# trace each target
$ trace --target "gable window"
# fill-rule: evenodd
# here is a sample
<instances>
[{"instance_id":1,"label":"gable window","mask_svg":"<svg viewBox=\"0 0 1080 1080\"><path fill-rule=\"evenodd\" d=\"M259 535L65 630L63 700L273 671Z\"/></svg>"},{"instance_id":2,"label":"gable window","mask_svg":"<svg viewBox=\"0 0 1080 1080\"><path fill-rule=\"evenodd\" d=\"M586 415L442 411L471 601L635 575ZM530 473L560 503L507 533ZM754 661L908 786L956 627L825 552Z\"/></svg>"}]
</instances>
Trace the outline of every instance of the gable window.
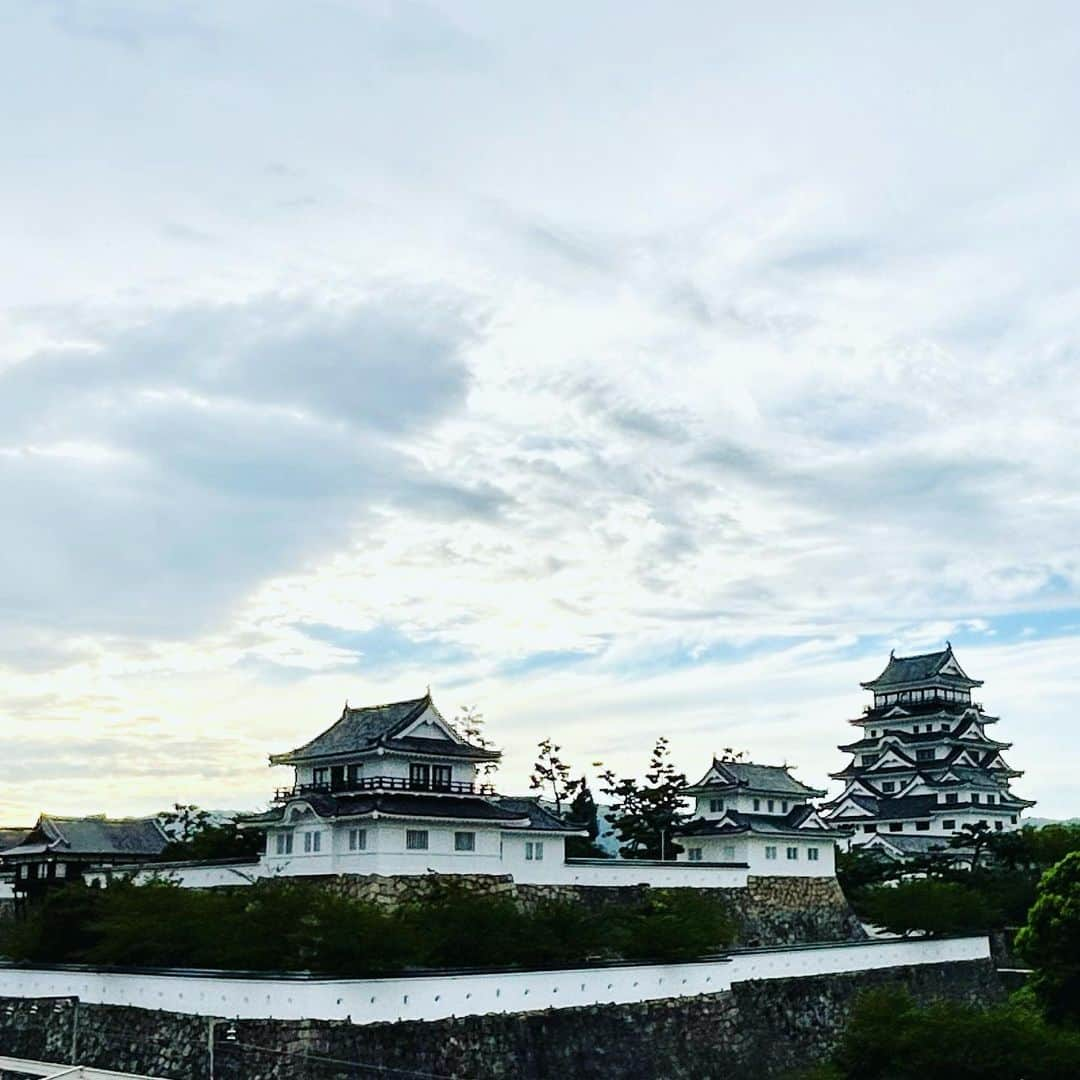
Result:
<instances>
[{"instance_id":1,"label":"gable window","mask_svg":"<svg viewBox=\"0 0 1080 1080\"><path fill-rule=\"evenodd\" d=\"M321 832L317 831L306 831L304 834L304 849L305 853L318 853L321 849Z\"/></svg>"},{"instance_id":2,"label":"gable window","mask_svg":"<svg viewBox=\"0 0 1080 1080\"><path fill-rule=\"evenodd\" d=\"M819 849L815 847L809 847L807 850L807 859L810 861L819 861Z\"/></svg>"},{"instance_id":3,"label":"gable window","mask_svg":"<svg viewBox=\"0 0 1080 1080\"><path fill-rule=\"evenodd\" d=\"M431 779L431 773L430 766L425 763L411 763L409 776L410 788L418 790L426 790L430 787Z\"/></svg>"},{"instance_id":4,"label":"gable window","mask_svg":"<svg viewBox=\"0 0 1080 1080\"><path fill-rule=\"evenodd\" d=\"M293 849L293 836L291 832L289 833L277 833L275 839L275 853L278 855L284 855L291 854Z\"/></svg>"},{"instance_id":5,"label":"gable window","mask_svg":"<svg viewBox=\"0 0 1080 1080\"><path fill-rule=\"evenodd\" d=\"M765 846L765 858L768 860L775 860L777 857L777 846Z\"/></svg>"},{"instance_id":6,"label":"gable window","mask_svg":"<svg viewBox=\"0 0 1080 1080\"><path fill-rule=\"evenodd\" d=\"M406 829L406 850L428 850L429 846L429 834L428 830Z\"/></svg>"},{"instance_id":7,"label":"gable window","mask_svg":"<svg viewBox=\"0 0 1080 1080\"><path fill-rule=\"evenodd\" d=\"M702 861L702 848L698 847L691 848L688 848L687 853L688 861L697 862Z\"/></svg>"},{"instance_id":8,"label":"gable window","mask_svg":"<svg viewBox=\"0 0 1080 1080\"><path fill-rule=\"evenodd\" d=\"M864 766L869 766L874 764L880 759L880 754L874 753L872 754L864 754L861 758L861 764Z\"/></svg>"},{"instance_id":9,"label":"gable window","mask_svg":"<svg viewBox=\"0 0 1080 1080\"><path fill-rule=\"evenodd\" d=\"M350 851L359 851L366 850L367 846L367 829L354 828L349 830L348 837L348 846Z\"/></svg>"},{"instance_id":10,"label":"gable window","mask_svg":"<svg viewBox=\"0 0 1080 1080\"><path fill-rule=\"evenodd\" d=\"M435 790L449 790L451 786L452 771L450 765L434 765L432 768L432 785Z\"/></svg>"},{"instance_id":11,"label":"gable window","mask_svg":"<svg viewBox=\"0 0 1080 1080\"><path fill-rule=\"evenodd\" d=\"M889 832L899 832L903 831L903 822L894 822L889 824Z\"/></svg>"},{"instance_id":12,"label":"gable window","mask_svg":"<svg viewBox=\"0 0 1080 1080\"><path fill-rule=\"evenodd\" d=\"M952 831L956 829L956 821L953 819L947 819L942 821L942 825L943 829L947 830Z\"/></svg>"},{"instance_id":13,"label":"gable window","mask_svg":"<svg viewBox=\"0 0 1080 1080\"><path fill-rule=\"evenodd\" d=\"M724 810L724 800L720 798L714 798L709 800L709 808L711 813L718 813Z\"/></svg>"},{"instance_id":14,"label":"gable window","mask_svg":"<svg viewBox=\"0 0 1080 1080\"><path fill-rule=\"evenodd\" d=\"M536 841L534 842L526 842L525 847L525 857L527 861L543 861L543 842Z\"/></svg>"},{"instance_id":15,"label":"gable window","mask_svg":"<svg viewBox=\"0 0 1080 1080\"><path fill-rule=\"evenodd\" d=\"M455 851L462 852L471 852L475 851L476 833L469 831L459 831L455 833Z\"/></svg>"},{"instance_id":16,"label":"gable window","mask_svg":"<svg viewBox=\"0 0 1080 1080\"><path fill-rule=\"evenodd\" d=\"M798 859L799 848L792 846L786 849L786 858L793 861Z\"/></svg>"}]
</instances>

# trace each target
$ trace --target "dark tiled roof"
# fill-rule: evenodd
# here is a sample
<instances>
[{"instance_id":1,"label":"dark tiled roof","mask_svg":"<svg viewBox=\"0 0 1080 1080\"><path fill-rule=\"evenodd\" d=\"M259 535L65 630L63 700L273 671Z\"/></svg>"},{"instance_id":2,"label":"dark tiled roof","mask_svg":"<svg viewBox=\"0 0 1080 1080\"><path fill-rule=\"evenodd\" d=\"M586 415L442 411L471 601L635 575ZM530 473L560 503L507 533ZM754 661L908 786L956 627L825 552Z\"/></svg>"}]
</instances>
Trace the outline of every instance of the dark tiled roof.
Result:
<instances>
[{"instance_id":1,"label":"dark tiled roof","mask_svg":"<svg viewBox=\"0 0 1080 1080\"><path fill-rule=\"evenodd\" d=\"M131 819L112 819L94 816L82 818L49 816L42 814L33 830L23 837L23 842L5 852L5 856L16 855L25 849L27 853L43 844L51 851L64 854L98 856L153 856L159 854L168 841L155 818Z\"/></svg>"},{"instance_id":2,"label":"dark tiled roof","mask_svg":"<svg viewBox=\"0 0 1080 1080\"><path fill-rule=\"evenodd\" d=\"M709 773L699 783L688 790L692 791L702 787L719 789L735 786L749 790L758 790L775 794L799 796L805 798L822 796L824 791L809 787L789 774L789 766L773 766L750 763L714 760L709 772L718 771L721 780L705 782Z\"/></svg>"},{"instance_id":3,"label":"dark tiled roof","mask_svg":"<svg viewBox=\"0 0 1080 1080\"><path fill-rule=\"evenodd\" d=\"M324 793L315 793L300 797L296 800L308 803L320 817L327 818L370 815L375 813L394 816L436 818L514 823L525 823L531 820L531 815L520 809L501 805L503 800L491 800L480 797L461 797L406 793L343 795ZM287 803L262 814L246 816L240 820L249 825L267 824L282 820Z\"/></svg>"},{"instance_id":4,"label":"dark tiled roof","mask_svg":"<svg viewBox=\"0 0 1080 1080\"><path fill-rule=\"evenodd\" d=\"M749 832L765 835L790 835L795 834L819 836L826 836L836 831L834 827L826 830L803 828L804 822L816 812L810 807L795 807L786 815L762 815L748 814L728 810L722 819L698 818L688 822L673 831L673 836L736 835Z\"/></svg>"},{"instance_id":5,"label":"dark tiled roof","mask_svg":"<svg viewBox=\"0 0 1080 1080\"><path fill-rule=\"evenodd\" d=\"M945 806L939 806L936 795L926 795L924 796L907 796L895 798L886 798L879 800L877 816L883 820L893 820L924 817L928 817L934 812L946 810Z\"/></svg>"},{"instance_id":6,"label":"dark tiled roof","mask_svg":"<svg viewBox=\"0 0 1080 1080\"><path fill-rule=\"evenodd\" d=\"M381 744L387 749L410 753L437 756L444 758L449 757L467 758L473 760L500 756L498 751L486 751L471 744L451 742L444 739L433 739L411 736L400 738L385 738Z\"/></svg>"},{"instance_id":7,"label":"dark tiled roof","mask_svg":"<svg viewBox=\"0 0 1080 1080\"><path fill-rule=\"evenodd\" d=\"M586 830L578 828L563 821L552 812L540 804L537 798L525 797L499 797L496 801L501 808L528 816L530 829L559 832L579 833L585 834Z\"/></svg>"},{"instance_id":8,"label":"dark tiled roof","mask_svg":"<svg viewBox=\"0 0 1080 1080\"><path fill-rule=\"evenodd\" d=\"M435 752L443 756L466 757L476 760L493 760L501 756L498 751L489 750L461 741L457 742L419 738L395 739L396 735L418 719L432 703L428 693L421 698L375 706L356 708L346 707L336 723L307 743L287 753L271 756L271 764L288 764L369 750L395 742L405 751L425 752L419 744L430 745Z\"/></svg>"},{"instance_id":9,"label":"dark tiled roof","mask_svg":"<svg viewBox=\"0 0 1080 1080\"><path fill-rule=\"evenodd\" d=\"M965 687L982 685L980 681L953 675L940 675L941 671L949 661L955 659L950 645L945 650L937 652L906 657L897 657L891 654L887 666L876 679L861 683L864 688L875 690L885 690L892 687L913 684L933 679Z\"/></svg>"},{"instance_id":10,"label":"dark tiled roof","mask_svg":"<svg viewBox=\"0 0 1080 1080\"><path fill-rule=\"evenodd\" d=\"M948 850L948 842L946 838L930 836L919 836L885 833L878 833L874 836L880 838L873 844L874 848L884 845L889 845L906 854L927 854L935 850ZM861 842L856 846L865 847L870 845L870 841Z\"/></svg>"},{"instance_id":11,"label":"dark tiled roof","mask_svg":"<svg viewBox=\"0 0 1080 1080\"><path fill-rule=\"evenodd\" d=\"M32 830L28 827L16 828L8 827L0 827L0 852L18 845Z\"/></svg>"},{"instance_id":12,"label":"dark tiled roof","mask_svg":"<svg viewBox=\"0 0 1080 1080\"><path fill-rule=\"evenodd\" d=\"M883 724L888 721L903 723L908 722L908 718L917 719L931 719L937 717L947 720L956 720L969 711L975 712L980 723L995 723L998 718L985 713L970 702L921 701L915 702L892 703L866 709L863 715L848 721L854 725ZM895 717L891 716L895 712Z\"/></svg>"}]
</instances>

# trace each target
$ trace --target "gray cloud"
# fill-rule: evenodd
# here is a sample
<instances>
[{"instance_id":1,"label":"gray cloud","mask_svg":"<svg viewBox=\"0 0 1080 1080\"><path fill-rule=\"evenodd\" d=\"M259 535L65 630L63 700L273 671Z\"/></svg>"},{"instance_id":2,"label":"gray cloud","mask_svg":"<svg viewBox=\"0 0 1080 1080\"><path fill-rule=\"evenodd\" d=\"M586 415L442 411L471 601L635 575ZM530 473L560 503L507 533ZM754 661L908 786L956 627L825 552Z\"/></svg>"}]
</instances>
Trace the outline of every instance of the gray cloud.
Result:
<instances>
[{"instance_id":1,"label":"gray cloud","mask_svg":"<svg viewBox=\"0 0 1080 1080\"><path fill-rule=\"evenodd\" d=\"M468 379L460 351L473 334L454 304L383 298L378 303L333 311L265 300L242 306L182 309L98 337L95 349L45 351L0 371L0 409L6 444L0 459L0 485L18 512L0 537L0 562L21 568L0 585L0 603L20 624L75 630L182 634L204 625L265 578L346 543L368 506L391 504L439 518L491 517L507 500L491 482L467 485L430 474L407 452L410 441L462 406Z\"/></svg>"}]
</instances>

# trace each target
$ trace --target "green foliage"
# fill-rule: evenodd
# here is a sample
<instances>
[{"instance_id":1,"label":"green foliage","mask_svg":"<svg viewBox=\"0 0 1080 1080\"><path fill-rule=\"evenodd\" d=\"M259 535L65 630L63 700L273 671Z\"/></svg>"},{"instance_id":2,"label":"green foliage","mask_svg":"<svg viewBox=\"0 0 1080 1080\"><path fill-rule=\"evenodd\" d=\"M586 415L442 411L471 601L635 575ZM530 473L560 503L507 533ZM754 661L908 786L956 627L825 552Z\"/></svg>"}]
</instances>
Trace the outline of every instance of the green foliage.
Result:
<instances>
[{"instance_id":1,"label":"green foliage","mask_svg":"<svg viewBox=\"0 0 1080 1080\"><path fill-rule=\"evenodd\" d=\"M1000 924L1000 915L979 890L967 884L924 878L875 887L866 891L863 898L863 908L868 921L893 933L907 935L917 931L932 935L984 932Z\"/></svg>"},{"instance_id":2,"label":"green foliage","mask_svg":"<svg viewBox=\"0 0 1080 1080\"><path fill-rule=\"evenodd\" d=\"M694 890L672 889L653 891L643 907L625 912L617 922L616 938L620 953L629 959L684 960L718 951L733 940L735 927L725 907L716 900Z\"/></svg>"},{"instance_id":3,"label":"green foliage","mask_svg":"<svg viewBox=\"0 0 1080 1080\"><path fill-rule=\"evenodd\" d=\"M919 1008L904 991L890 989L871 992L860 998L830 1064L805 1077L820 1080L986 1080L1057 1080L1080 1075L1080 1033L1051 1027L1038 1013L1013 1003L986 1009L946 1001Z\"/></svg>"},{"instance_id":4,"label":"green foliage","mask_svg":"<svg viewBox=\"0 0 1080 1080\"><path fill-rule=\"evenodd\" d=\"M159 815L163 828L172 838L161 853L160 860L165 861L240 859L255 857L262 851L265 839L261 832L240 830L234 821L215 823L208 812L192 804L174 804L173 810Z\"/></svg>"},{"instance_id":5,"label":"green foliage","mask_svg":"<svg viewBox=\"0 0 1080 1080\"><path fill-rule=\"evenodd\" d=\"M1045 874L1039 884L1036 899L1028 915L1027 923L1017 935L1016 946L1036 970L1030 981L1031 990L1052 1019L1080 1022L1080 851L1073 851Z\"/></svg>"},{"instance_id":6,"label":"green foliage","mask_svg":"<svg viewBox=\"0 0 1080 1080\"><path fill-rule=\"evenodd\" d=\"M586 783L583 777L579 780L571 778L572 767L560 758L561 747L547 738L538 743L538 754L530 779L530 788L547 796L554 802L556 814L562 816L564 803L571 801L580 788Z\"/></svg>"},{"instance_id":7,"label":"green foliage","mask_svg":"<svg viewBox=\"0 0 1080 1080\"><path fill-rule=\"evenodd\" d=\"M566 857L571 858L605 858L609 855L598 843L600 828L598 817L598 807L584 777L582 777L577 792L564 815L564 820L587 831L587 837L568 836L565 842Z\"/></svg>"},{"instance_id":8,"label":"green foliage","mask_svg":"<svg viewBox=\"0 0 1080 1080\"><path fill-rule=\"evenodd\" d=\"M620 851L624 857L638 859L674 859L683 849L670 838L672 830L687 819L683 789L686 785L686 776L676 771L669 759L670 751L667 738L660 737L654 747L643 785L634 778L617 778L610 769L600 776L606 785L600 789L612 798L610 819L621 844Z\"/></svg>"},{"instance_id":9,"label":"green foliage","mask_svg":"<svg viewBox=\"0 0 1080 1080\"><path fill-rule=\"evenodd\" d=\"M311 882L268 880L249 887L193 890L160 881L138 886L121 881L101 890L74 883L50 893L20 921L6 924L0 937L0 952L16 961L83 962L104 965L209 967L239 970L308 970L340 975L369 976L420 967L548 966L579 963L591 957L618 956L681 959L713 951L732 941L732 924L723 906L688 889L658 893L640 908L610 905L593 908L573 902L547 902L523 912L506 896L477 896L455 882L436 881L425 898L393 910L357 902Z\"/></svg>"}]
</instances>

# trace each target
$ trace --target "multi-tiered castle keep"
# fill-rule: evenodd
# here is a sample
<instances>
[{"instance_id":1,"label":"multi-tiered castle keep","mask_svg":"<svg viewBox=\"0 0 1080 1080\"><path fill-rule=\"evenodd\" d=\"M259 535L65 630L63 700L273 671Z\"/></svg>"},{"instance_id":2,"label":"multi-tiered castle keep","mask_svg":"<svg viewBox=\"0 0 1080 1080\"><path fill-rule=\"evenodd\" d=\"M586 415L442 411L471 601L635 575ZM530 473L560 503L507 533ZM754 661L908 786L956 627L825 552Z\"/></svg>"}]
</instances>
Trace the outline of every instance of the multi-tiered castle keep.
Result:
<instances>
[{"instance_id":1,"label":"multi-tiered castle keep","mask_svg":"<svg viewBox=\"0 0 1080 1080\"><path fill-rule=\"evenodd\" d=\"M982 705L971 700L971 691L983 683L965 674L948 643L944 651L908 657L890 656L887 666L877 678L860 684L874 695L873 705L849 723L861 729L861 738L838 748L854 756L847 767L832 776L846 783L842 795L821 809L831 824L855 828L855 844L899 858L942 848L966 825L984 822L990 830L1001 831L1019 828L1021 811L1035 804L1010 792L1010 781L1023 774L1008 765L1001 754L1013 744L995 740L985 730L999 719L985 712Z\"/></svg>"}]
</instances>

